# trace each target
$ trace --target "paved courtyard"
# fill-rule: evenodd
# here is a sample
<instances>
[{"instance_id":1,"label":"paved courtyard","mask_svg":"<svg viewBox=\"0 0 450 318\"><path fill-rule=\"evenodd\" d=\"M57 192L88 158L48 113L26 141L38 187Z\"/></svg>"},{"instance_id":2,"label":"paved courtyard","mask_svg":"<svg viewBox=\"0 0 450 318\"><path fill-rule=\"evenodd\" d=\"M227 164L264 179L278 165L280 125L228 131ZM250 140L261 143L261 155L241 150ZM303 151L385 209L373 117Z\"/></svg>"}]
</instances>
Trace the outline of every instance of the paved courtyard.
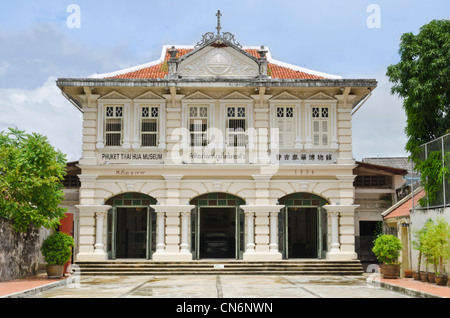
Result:
<instances>
[{"instance_id":1,"label":"paved courtyard","mask_svg":"<svg viewBox=\"0 0 450 318\"><path fill-rule=\"evenodd\" d=\"M31 297L36 298L178 298L182 299L207 298L408 298L412 297L402 293L393 291L374 285L368 284L365 276L316 276L294 275L176 275L168 276L91 276L83 277L77 282L38 293Z\"/></svg>"}]
</instances>

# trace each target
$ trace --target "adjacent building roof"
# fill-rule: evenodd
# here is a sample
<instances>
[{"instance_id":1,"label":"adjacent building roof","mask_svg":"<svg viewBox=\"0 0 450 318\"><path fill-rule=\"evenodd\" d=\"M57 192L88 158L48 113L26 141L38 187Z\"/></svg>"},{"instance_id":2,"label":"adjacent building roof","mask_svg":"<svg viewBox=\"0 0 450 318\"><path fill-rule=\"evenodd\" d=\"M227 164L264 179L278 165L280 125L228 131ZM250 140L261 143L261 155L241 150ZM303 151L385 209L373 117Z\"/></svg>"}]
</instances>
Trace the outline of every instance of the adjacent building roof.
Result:
<instances>
[{"instance_id":1,"label":"adjacent building roof","mask_svg":"<svg viewBox=\"0 0 450 318\"><path fill-rule=\"evenodd\" d=\"M410 212L412 208L419 205L419 201L425 194L424 188L419 188L398 202L382 213L383 218L385 219L403 217L410 217Z\"/></svg>"},{"instance_id":2,"label":"adjacent building roof","mask_svg":"<svg viewBox=\"0 0 450 318\"><path fill-rule=\"evenodd\" d=\"M380 165L403 169L409 171L413 170L412 169L412 164L408 157L378 157L374 158L363 158L362 161L364 163Z\"/></svg>"},{"instance_id":3,"label":"adjacent building roof","mask_svg":"<svg viewBox=\"0 0 450 318\"><path fill-rule=\"evenodd\" d=\"M388 172L395 174L398 174L403 176L407 174L409 172L405 169L399 168L396 167L383 165L357 161L356 164L357 162L358 167L370 169L372 170L376 170Z\"/></svg>"}]
</instances>

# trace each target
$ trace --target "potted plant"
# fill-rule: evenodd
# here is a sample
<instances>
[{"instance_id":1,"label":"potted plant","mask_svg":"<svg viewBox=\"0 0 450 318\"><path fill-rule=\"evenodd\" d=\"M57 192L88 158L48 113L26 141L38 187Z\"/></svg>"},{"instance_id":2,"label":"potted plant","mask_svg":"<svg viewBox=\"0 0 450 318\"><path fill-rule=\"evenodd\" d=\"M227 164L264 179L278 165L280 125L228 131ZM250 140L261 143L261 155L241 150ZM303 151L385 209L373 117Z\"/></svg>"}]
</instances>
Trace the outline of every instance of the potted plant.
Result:
<instances>
[{"instance_id":1,"label":"potted plant","mask_svg":"<svg viewBox=\"0 0 450 318\"><path fill-rule=\"evenodd\" d=\"M413 246L418 252L418 262L417 271L413 272L413 276L414 280L421 280L421 274L420 276L423 256L423 245L424 237L425 227L424 227L419 230L414 232L414 236L415 238L412 242Z\"/></svg>"},{"instance_id":2,"label":"potted plant","mask_svg":"<svg viewBox=\"0 0 450 318\"><path fill-rule=\"evenodd\" d=\"M402 247L400 240L396 236L387 234L383 234L378 236L375 241L372 250L379 261L383 263L382 265L383 275L384 278L398 278L400 273L400 264L398 261Z\"/></svg>"},{"instance_id":3,"label":"potted plant","mask_svg":"<svg viewBox=\"0 0 450 318\"><path fill-rule=\"evenodd\" d=\"M48 278L59 278L63 276L64 264L70 259L72 252L72 248L74 245L74 241L73 237L65 233L58 231L51 235L45 239L41 248L41 251L45 261L47 263L46 268Z\"/></svg>"},{"instance_id":4,"label":"potted plant","mask_svg":"<svg viewBox=\"0 0 450 318\"><path fill-rule=\"evenodd\" d=\"M436 222L431 226L429 233L429 252L435 266L435 277L434 275L435 282L439 285L445 286L447 282L448 277L445 271L444 264L446 260L450 258L450 225L441 218L438 218Z\"/></svg>"},{"instance_id":5,"label":"potted plant","mask_svg":"<svg viewBox=\"0 0 450 318\"><path fill-rule=\"evenodd\" d=\"M430 239L430 229L433 225L433 221L430 219L428 219L425 224L423 228L419 231L418 236L418 241L420 241L420 247L419 245L421 258L425 261L425 267L423 271L420 271L420 280L424 282L428 282L429 280L428 270L432 257L430 253L430 248L431 244Z\"/></svg>"}]
</instances>

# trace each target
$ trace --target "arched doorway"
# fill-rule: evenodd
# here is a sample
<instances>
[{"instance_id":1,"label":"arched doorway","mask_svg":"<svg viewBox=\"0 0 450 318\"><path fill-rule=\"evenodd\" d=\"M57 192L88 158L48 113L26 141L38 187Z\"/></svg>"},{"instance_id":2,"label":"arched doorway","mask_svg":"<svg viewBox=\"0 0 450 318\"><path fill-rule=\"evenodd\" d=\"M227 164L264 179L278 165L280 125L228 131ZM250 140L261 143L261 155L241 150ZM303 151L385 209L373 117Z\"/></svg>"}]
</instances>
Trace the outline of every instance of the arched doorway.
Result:
<instances>
[{"instance_id":1,"label":"arched doorway","mask_svg":"<svg viewBox=\"0 0 450 318\"><path fill-rule=\"evenodd\" d=\"M193 259L219 258L242 259L244 248L244 212L238 207L245 204L244 200L233 195L225 193L207 193L191 200L189 204L197 206L192 210L191 219L191 248Z\"/></svg>"},{"instance_id":2,"label":"arched doorway","mask_svg":"<svg viewBox=\"0 0 450 318\"><path fill-rule=\"evenodd\" d=\"M113 206L108 212L107 227L107 250L109 259L133 258L142 259L150 259L155 250L156 238L156 216L154 210L149 206L156 203L156 199L141 193L123 193L107 200L105 204Z\"/></svg>"},{"instance_id":3,"label":"arched doorway","mask_svg":"<svg viewBox=\"0 0 450 318\"><path fill-rule=\"evenodd\" d=\"M325 254L327 250L327 212L321 207L328 203L325 199L313 194L307 193L294 193L279 199L279 203L285 206L279 213L279 249L284 259L301 258L325 258Z\"/></svg>"}]
</instances>

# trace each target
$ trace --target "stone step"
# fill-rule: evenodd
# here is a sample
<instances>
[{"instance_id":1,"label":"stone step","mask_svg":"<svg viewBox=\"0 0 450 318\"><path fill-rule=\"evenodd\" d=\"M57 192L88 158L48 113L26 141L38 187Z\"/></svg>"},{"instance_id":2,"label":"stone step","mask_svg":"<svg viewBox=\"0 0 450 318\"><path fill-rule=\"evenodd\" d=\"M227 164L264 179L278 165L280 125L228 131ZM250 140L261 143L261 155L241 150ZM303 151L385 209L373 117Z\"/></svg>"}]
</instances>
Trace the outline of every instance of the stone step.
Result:
<instances>
[{"instance_id":1,"label":"stone step","mask_svg":"<svg viewBox=\"0 0 450 318\"><path fill-rule=\"evenodd\" d=\"M153 275L214 274L231 274L235 275L240 274L297 274L320 275L359 275L363 274L362 264L358 261L326 261L322 260L255 262L221 260L207 261L171 262L135 261L127 261L119 260L117 261L89 262L76 262L82 275Z\"/></svg>"}]
</instances>

